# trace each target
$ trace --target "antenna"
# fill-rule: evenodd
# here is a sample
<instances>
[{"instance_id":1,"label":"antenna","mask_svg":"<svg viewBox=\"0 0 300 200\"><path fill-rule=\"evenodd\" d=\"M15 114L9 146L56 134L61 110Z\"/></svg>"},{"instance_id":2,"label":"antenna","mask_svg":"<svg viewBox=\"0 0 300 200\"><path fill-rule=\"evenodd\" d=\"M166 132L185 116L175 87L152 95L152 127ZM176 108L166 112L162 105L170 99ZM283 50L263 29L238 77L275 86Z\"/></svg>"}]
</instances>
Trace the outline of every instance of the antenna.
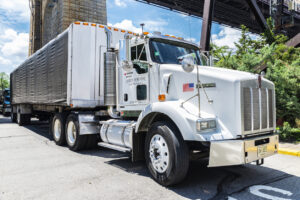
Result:
<instances>
[{"instance_id":1,"label":"antenna","mask_svg":"<svg viewBox=\"0 0 300 200\"><path fill-rule=\"evenodd\" d=\"M144 32L144 28L145 24L143 23L140 24L140 25L142 28L142 35Z\"/></svg>"}]
</instances>

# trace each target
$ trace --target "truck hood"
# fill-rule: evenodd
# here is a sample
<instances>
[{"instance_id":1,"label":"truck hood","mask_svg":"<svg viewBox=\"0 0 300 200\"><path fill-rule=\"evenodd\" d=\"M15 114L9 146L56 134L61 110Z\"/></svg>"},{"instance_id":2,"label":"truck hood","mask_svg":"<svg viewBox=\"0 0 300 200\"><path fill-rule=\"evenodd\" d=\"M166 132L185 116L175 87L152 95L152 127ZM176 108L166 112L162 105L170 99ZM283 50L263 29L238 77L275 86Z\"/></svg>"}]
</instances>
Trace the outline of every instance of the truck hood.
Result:
<instances>
[{"instance_id":1,"label":"truck hood","mask_svg":"<svg viewBox=\"0 0 300 200\"><path fill-rule=\"evenodd\" d=\"M258 75L250 73L233 70L222 68L202 66L199 66L199 76L202 83L208 96L207 98L202 88L200 88L200 108L201 112L200 114L201 118L216 118L223 130L232 136L241 135L242 123L242 104L241 99L242 91L242 87L246 87L244 83L250 84L253 87L258 88ZM198 98L196 97L190 100L187 100L197 94L197 71L196 67L191 73L184 72L180 65L164 64L160 66L161 81L162 79L160 94L166 94L167 100L172 101L188 102L182 104L186 111L195 116L199 116L199 107ZM273 83L263 78L262 77L262 82L273 85ZM214 102L209 104L208 98Z\"/></svg>"}]
</instances>

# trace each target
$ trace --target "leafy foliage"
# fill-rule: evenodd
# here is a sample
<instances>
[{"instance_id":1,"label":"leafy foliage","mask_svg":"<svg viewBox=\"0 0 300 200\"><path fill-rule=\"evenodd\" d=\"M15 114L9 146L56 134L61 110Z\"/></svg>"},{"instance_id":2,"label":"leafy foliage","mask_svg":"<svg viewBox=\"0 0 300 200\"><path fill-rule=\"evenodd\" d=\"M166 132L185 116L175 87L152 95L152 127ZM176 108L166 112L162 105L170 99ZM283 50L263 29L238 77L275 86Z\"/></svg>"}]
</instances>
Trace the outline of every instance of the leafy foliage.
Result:
<instances>
[{"instance_id":1,"label":"leafy foliage","mask_svg":"<svg viewBox=\"0 0 300 200\"><path fill-rule=\"evenodd\" d=\"M292 128L288 122L285 122L282 127L281 127L277 130L279 130L279 136L281 141L292 142L292 141L299 142L300 142L300 128Z\"/></svg>"},{"instance_id":2,"label":"leafy foliage","mask_svg":"<svg viewBox=\"0 0 300 200\"><path fill-rule=\"evenodd\" d=\"M3 89L9 88L9 77L6 73L2 72L0 74L0 90L5 90Z\"/></svg>"},{"instance_id":3,"label":"leafy foliage","mask_svg":"<svg viewBox=\"0 0 300 200\"><path fill-rule=\"evenodd\" d=\"M286 46L287 37L281 34L277 35L274 33L272 25L268 19L268 22L270 29L260 36L262 37L253 38L246 27L242 25L242 34L240 40L235 45L236 49L233 50L226 46L219 47L215 45L212 45L212 51L213 55L217 61L215 66L255 73L260 73L261 70L266 68L266 78L274 82L275 86L277 111L277 120L289 122L292 126L296 126L296 120L300 115L300 49Z\"/></svg>"}]
</instances>

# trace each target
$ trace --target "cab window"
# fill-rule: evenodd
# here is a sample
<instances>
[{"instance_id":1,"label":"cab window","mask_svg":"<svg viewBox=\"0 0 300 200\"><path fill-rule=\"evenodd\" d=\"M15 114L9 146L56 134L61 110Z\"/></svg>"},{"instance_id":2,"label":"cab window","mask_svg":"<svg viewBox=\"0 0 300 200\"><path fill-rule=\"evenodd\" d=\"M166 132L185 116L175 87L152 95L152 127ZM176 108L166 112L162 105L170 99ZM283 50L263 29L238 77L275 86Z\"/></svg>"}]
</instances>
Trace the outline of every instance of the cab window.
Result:
<instances>
[{"instance_id":1,"label":"cab window","mask_svg":"<svg viewBox=\"0 0 300 200\"><path fill-rule=\"evenodd\" d=\"M147 61L147 59L145 45L143 44L139 45L138 45L131 48L131 55L132 61L137 60Z\"/></svg>"},{"instance_id":2,"label":"cab window","mask_svg":"<svg viewBox=\"0 0 300 200\"><path fill-rule=\"evenodd\" d=\"M146 49L145 48L144 44L140 44L142 45L138 45L131 48L131 58L133 62L133 67L136 71L139 74L143 74L148 72L148 64L146 63L138 62L141 61L147 61Z\"/></svg>"}]
</instances>

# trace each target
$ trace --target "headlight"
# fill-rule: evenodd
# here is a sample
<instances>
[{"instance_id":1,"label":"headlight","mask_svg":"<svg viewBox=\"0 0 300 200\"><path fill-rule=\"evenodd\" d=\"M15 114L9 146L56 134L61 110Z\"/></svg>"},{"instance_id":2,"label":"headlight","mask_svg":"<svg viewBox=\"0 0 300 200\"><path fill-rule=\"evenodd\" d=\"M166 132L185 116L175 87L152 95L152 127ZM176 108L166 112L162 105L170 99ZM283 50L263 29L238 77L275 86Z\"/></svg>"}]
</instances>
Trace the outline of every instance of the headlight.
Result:
<instances>
[{"instance_id":1,"label":"headlight","mask_svg":"<svg viewBox=\"0 0 300 200\"><path fill-rule=\"evenodd\" d=\"M216 120L209 120L205 121L199 120L196 122L196 125L197 131L202 131L211 129L215 129L216 127Z\"/></svg>"}]
</instances>

